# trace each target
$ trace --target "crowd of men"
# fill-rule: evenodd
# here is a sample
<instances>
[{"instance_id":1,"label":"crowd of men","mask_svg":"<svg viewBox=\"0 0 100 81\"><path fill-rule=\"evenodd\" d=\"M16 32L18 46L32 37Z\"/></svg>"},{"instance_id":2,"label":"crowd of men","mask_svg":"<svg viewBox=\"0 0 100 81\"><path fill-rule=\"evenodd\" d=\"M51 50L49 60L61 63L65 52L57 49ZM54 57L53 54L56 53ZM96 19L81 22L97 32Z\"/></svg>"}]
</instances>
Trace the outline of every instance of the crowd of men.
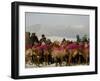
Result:
<instances>
[{"instance_id":1,"label":"crowd of men","mask_svg":"<svg viewBox=\"0 0 100 81\"><path fill-rule=\"evenodd\" d=\"M39 45L44 43L47 44L47 43L50 44L51 42L51 40L46 38L44 34L42 34L40 40L39 39L35 33L32 33L30 36L30 32L26 32L25 41L26 49L28 48L26 47L34 46L37 42Z\"/></svg>"},{"instance_id":2,"label":"crowd of men","mask_svg":"<svg viewBox=\"0 0 100 81\"><path fill-rule=\"evenodd\" d=\"M39 65L41 63L46 62L48 64L53 62L54 63L53 59L54 61L56 58L56 65L58 61L60 65L63 63L61 62L67 58L67 63L69 63L70 64L72 59L69 59L75 56L75 59L74 59L76 62L77 64L80 56L81 56L81 61L82 59L85 60L88 64L89 62L89 39L88 41L85 37L84 39L85 40L80 42L79 37L78 35L78 39L77 41L73 41L67 40L64 38L63 39L61 42L57 41L53 41L53 43L49 38L48 40L44 34L42 34L40 40L37 36L36 33L34 33L30 34L30 32L26 32L25 35L25 48L26 50L30 48L34 51L36 51L33 49L39 47L39 49L37 53L39 53L42 55L36 54L37 55L33 54L32 56L32 60L30 56L28 54L26 59L29 58L29 61L31 59L31 62L35 63ZM78 54L80 49L81 53L84 53L80 55L81 54ZM66 51L66 47L67 49L71 49L71 51L67 50ZM59 53L59 55L55 54L58 53ZM82 48L80 47L78 46L82 46ZM42 51L41 53L41 49L42 47ZM75 48L75 50L72 49ZM76 57L75 55L76 52ZM78 47L78 51L77 49ZM51 50L52 48L52 52ZM70 54L67 54L68 53Z\"/></svg>"}]
</instances>

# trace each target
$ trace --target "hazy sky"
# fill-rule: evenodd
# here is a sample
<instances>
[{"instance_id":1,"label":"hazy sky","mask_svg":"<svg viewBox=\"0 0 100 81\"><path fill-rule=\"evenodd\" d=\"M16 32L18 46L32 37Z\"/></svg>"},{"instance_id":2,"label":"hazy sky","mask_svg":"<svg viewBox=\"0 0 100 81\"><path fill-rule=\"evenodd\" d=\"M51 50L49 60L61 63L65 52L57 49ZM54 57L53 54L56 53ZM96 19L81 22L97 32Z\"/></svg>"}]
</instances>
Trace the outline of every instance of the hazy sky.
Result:
<instances>
[{"instance_id":1,"label":"hazy sky","mask_svg":"<svg viewBox=\"0 0 100 81\"><path fill-rule=\"evenodd\" d=\"M25 14L26 22L25 20L26 26L26 32L32 32L30 33L35 32L39 37L41 34L45 34L47 36L56 36L70 38L75 38L78 33L81 37L85 34L88 36L89 36L89 16L87 15L83 15L67 14L58 14L42 13L26 12Z\"/></svg>"}]
</instances>

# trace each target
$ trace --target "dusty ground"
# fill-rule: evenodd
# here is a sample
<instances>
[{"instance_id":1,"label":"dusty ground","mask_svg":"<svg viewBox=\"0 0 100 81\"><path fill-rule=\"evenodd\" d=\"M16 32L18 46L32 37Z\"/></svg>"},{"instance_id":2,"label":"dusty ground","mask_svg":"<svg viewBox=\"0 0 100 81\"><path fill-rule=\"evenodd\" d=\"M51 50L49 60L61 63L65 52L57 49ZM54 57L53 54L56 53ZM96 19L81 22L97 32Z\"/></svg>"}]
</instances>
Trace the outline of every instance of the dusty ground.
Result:
<instances>
[{"instance_id":1,"label":"dusty ground","mask_svg":"<svg viewBox=\"0 0 100 81\"><path fill-rule=\"evenodd\" d=\"M56 66L56 63L51 64L49 65L45 65L45 63L41 64L38 66L33 63L34 64L25 64L25 68L36 68L47 67L59 67L60 65L58 63L58 66ZM86 64L71 64L70 66L76 66L83 65L88 65ZM69 65L66 66L66 64L67 63L63 62L61 67L63 67L64 66L68 67Z\"/></svg>"}]
</instances>

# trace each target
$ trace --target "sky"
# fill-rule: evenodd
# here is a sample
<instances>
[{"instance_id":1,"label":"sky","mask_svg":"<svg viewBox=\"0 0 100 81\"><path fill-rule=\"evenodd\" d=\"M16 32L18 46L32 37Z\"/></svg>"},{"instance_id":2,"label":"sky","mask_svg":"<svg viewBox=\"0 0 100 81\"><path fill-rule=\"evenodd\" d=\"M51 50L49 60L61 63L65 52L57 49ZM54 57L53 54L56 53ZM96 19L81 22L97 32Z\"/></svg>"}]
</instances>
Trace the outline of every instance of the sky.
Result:
<instances>
[{"instance_id":1,"label":"sky","mask_svg":"<svg viewBox=\"0 0 100 81\"><path fill-rule=\"evenodd\" d=\"M86 34L89 38L89 15L82 15L76 14L78 15L72 14L56 14L52 13L54 14L48 13L41 13L29 12L25 12L25 26L26 32L36 33L38 36L42 36L40 35L45 34L47 38L48 37L58 37L71 38L75 38L78 33L80 36L81 37L85 35Z\"/></svg>"}]
</instances>

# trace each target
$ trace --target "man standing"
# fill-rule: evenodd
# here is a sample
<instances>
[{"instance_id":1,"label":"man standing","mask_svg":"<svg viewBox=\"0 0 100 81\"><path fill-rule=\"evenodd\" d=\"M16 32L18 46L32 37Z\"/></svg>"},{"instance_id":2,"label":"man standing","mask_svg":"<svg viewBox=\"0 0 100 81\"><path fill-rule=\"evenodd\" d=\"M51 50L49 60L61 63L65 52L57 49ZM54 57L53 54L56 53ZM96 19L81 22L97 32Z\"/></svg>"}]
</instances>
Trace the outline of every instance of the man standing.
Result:
<instances>
[{"instance_id":1,"label":"man standing","mask_svg":"<svg viewBox=\"0 0 100 81\"><path fill-rule=\"evenodd\" d=\"M46 43L46 38L44 34L42 34L42 38L40 40L41 45L42 43Z\"/></svg>"},{"instance_id":2,"label":"man standing","mask_svg":"<svg viewBox=\"0 0 100 81\"><path fill-rule=\"evenodd\" d=\"M32 43L33 46L35 42L38 43L39 43L38 38L35 33L32 33L31 38L30 36Z\"/></svg>"}]
</instances>

